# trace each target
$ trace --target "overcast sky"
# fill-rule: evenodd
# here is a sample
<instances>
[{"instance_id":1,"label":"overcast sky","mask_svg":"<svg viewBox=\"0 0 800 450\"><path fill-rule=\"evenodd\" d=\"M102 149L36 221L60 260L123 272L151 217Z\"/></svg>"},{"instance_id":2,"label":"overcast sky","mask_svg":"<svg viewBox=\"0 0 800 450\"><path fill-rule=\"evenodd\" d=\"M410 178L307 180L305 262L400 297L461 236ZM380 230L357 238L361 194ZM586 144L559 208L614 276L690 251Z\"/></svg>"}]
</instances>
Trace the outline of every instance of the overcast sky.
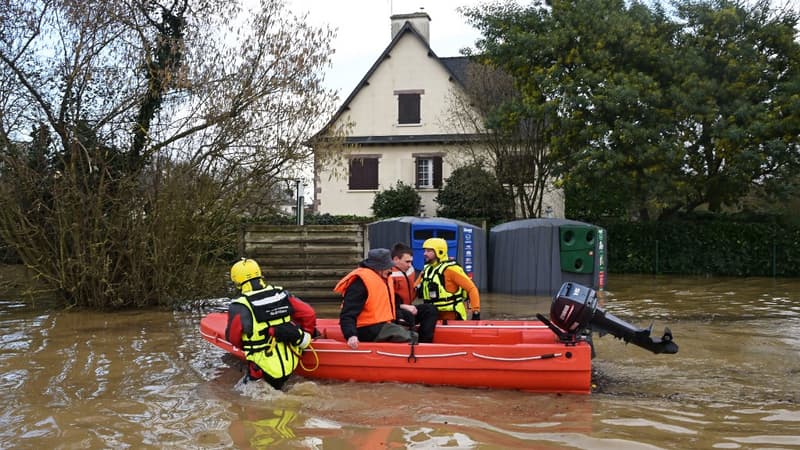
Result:
<instances>
[{"instance_id":1,"label":"overcast sky","mask_svg":"<svg viewBox=\"0 0 800 450\"><path fill-rule=\"evenodd\" d=\"M333 43L335 52L332 58L332 66L326 72L326 83L329 87L338 91L340 100L346 98L369 69L391 40L390 19L391 14L405 14L423 10L431 17L430 30L431 48L439 57L458 56L460 48L473 47L479 35L475 29L465 23L464 17L455 10L459 7L466 5L472 6L485 2L480 0L288 0L291 9L297 13L309 12L308 21L315 25L328 25L335 29L337 36Z\"/></svg>"},{"instance_id":2,"label":"overcast sky","mask_svg":"<svg viewBox=\"0 0 800 450\"><path fill-rule=\"evenodd\" d=\"M465 18L455 10L461 6L473 6L488 2L485 0L286 0L290 8L297 13L309 12L308 20L315 25L327 24L336 29L337 36L333 44L335 52L332 58L332 67L326 71L326 85L338 91L340 100L344 100L390 42L390 15L395 14L405 14L419 11L421 7L431 17L430 30L431 47L439 57L458 56L460 48L473 47L480 34L465 22ZM800 0L772 0L773 5L787 6L796 10L800 7ZM519 0L520 5L531 1Z\"/></svg>"}]
</instances>

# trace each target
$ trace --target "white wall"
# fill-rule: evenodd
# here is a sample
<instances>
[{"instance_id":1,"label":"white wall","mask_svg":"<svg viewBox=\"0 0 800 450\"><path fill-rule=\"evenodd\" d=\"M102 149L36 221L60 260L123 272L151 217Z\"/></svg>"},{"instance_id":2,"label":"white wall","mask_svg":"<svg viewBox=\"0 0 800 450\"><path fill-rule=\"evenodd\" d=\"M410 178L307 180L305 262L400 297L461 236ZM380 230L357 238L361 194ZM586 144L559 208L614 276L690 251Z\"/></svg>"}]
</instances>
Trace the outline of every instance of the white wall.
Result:
<instances>
[{"instance_id":1,"label":"white wall","mask_svg":"<svg viewBox=\"0 0 800 450\"><path fill-rule=\"evenodd\" d=\"M340 119L354 124L349 136L394 136L443 134L448 132L441 127L442 119L446 117L450 92L457 86L449 78L449 73L437 59L427 56L427 49L421 41L408 32L393 48L389 58L385 59L368 80L369 84L363 87L351 102L348 110ZM371 207L376 192L393 187L398 180L413 187L415 180L415 168L413 154L426 153L442 153L455 150L436 145L393 145L389 146L364 146L354 150L350 154L382 155L379 161L379 189L374 191L348 190L347 154L337 163L328 162L317 174L316 198L319 212L334 214L372 215ZM424 90L420 100L421 123L417 125L397 125L398 105L395 90ZM433 200L437 194L437 189L420 189L419 193L422 200L424 214L431 216L435 215L437 207ZM451 168L444 157L442 172L443 180L450 175Z\"/></svg>"},{"instance_id":2,"label":"white wall","mask_svg":"<svg viewBox=\"0 0 800 450\"><path fill-rule=\"evenodd\" d=\"M456 81L450 81L450 74L437 59L428 56L428 48L414 34L406 33L390 52L390 57L384 59L350 103L349 108L338 120L344 123L353 122L350 137L438 135L454 133L452 127L448 125L449 108L453 94L461 91ZM333 161L319 162L315 175L315 208L320 214L373 216L371 208L376 192L394 187L397 181L413 186L415 181L415 167L413 154L443 154L442 181L451 175L453 166L462 162L459 153L463 151L456 146L399 144L361 146ZM360 155L380 155L378 170L378 190L348 190L348 161L351 156ZM395 92L399 90L424 90L420 100L421 123L417 125L397 125L398 103ZM552 217L564 218L563 193L560 189L545 193L544 204L552 207ZM438 192L435 188L418 190L422 201L424 215L435 216L438 205L433 201Z\"/></svg>"},{"instance_id":3,"label":"white wall","mask_svg":"<svg viewBox=\"0 0 800 450\"><path fill-rule=\"evenodd\" d=\"M321 180L321 188L317 194L319 212L336 215L343 214L364 215L368 216L372 215L371 207L374 200L374 195L379 191L394 187L398 180L413 187L415 180L415 166L412 154L421 153L437 153L445 151L456 151L455 147L447 148L431 145L416 145L414 146L376 146L364 147L353 151L351 155L365 154L370 155L381 154L378 167L379 185L377 190L348 190L348 172L340 170L335 176L328 172L321 176L332 176L331 180ZM417 189L422 201L424 215L435 216L437 206L434 199L438 193L438 189ZM444 156L442 167L442 179L449 177L453 168L447 162L449 156ZM338 163L346 166L346 156Z\"/></svg>"}]
</instances>

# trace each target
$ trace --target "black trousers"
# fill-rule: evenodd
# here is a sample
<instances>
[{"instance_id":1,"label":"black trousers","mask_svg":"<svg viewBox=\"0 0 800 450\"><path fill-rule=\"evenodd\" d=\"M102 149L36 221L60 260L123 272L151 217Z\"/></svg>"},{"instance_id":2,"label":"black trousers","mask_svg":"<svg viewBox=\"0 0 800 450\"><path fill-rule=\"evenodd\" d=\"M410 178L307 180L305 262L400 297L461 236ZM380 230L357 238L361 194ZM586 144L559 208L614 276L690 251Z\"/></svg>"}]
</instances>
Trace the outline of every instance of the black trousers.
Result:
<instances>
[{"instance_id":1,"label":"black trousers","mask_svg":"<svg viewBox=\"0 0 800 450\"><path fill-rule=\"evenodd\" d=\"M431 304L420 304L416 305L417 311L416 317L408 311L398 308L398 323L409 326L413 324L418 327L419 342L424 343L429 343L433 342L436 323L438 319L438 312L435 306Z\"/></svg>"}]
</instances>

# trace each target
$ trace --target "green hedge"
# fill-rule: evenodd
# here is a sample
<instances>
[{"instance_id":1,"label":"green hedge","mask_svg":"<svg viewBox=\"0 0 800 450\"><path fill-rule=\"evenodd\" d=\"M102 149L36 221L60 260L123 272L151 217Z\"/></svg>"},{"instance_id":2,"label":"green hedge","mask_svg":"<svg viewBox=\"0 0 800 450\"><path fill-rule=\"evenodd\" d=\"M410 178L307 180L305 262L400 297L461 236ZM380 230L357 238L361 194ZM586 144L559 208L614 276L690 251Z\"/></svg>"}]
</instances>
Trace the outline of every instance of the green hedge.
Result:
<instances>
[{"instance_id":1,"label":"green hedge","mask_svg":"<svg viewBox=\"0 0 800 450\"><path fill-rule=\"evenodd\" d=\"M607 249L608 271L612 273L651 273L696 275L800 277L800 224L769 216L740 217L739 220L717 216L695 215L689 218L671 221L636 223L616 221L599 221L594 223L607 229ZM367 223L377 220L371 217L320 215L308 214L305 218L305 224L344 224ZM274 216L253 218L247 221L276 224L294 224L294 217ZM457 218L480 227L484 219L478 218ZM495 224L487 224L488 230Z\"/></svg>"},{"instance_id":2,"label":"green hedge","mask_svg":"<svg viewBox=\"0 0 800 450\"><path fill-rule=\"evenodd\" d=\"M767 276L800 277L800 226L788 224L728 221L724 220L677 220L664 222L630 223L614 222L597 224L607 229L607 245L608 271L619 273L646 273L719 275L724 276Z\"/></svg>"},{"instance_id":3,"label":"green hedge","mask_svg":"<svg viewBox=\"0 0 800 450\"><path fill-rule=\"evenodd\" d=\"M366 224L378 220L373 217L367 216L321 214L308 213L304 215L304 225L337 225ZM265 216L251 217L242 220L242 223L260 223L272 225L296 225L296 217L291 215L281 214L274 214Z\"/></svg>"}]
</instances>

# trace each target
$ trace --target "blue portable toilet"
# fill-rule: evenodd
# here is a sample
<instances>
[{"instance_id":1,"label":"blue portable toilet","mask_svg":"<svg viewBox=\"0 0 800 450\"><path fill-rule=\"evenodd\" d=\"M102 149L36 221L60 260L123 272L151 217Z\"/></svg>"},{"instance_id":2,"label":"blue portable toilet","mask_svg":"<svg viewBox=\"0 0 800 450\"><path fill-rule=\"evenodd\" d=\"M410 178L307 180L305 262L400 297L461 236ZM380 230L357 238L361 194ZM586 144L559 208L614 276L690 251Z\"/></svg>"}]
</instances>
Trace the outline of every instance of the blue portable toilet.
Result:
<instances>
[{"instance_id":1,"label":"blue portable toilet","mask_svg":"<svg viewBox=\"0 0 800 450\"><path fill-rule=\"evenodd\" d=\"M373 222L368 225L369 244L371 248L383 247L388 248L398 242L407 243L413 250L414 269L419 272L423 269L424 263L423 250L422 246L425 240L435 237L444 239L448 246L448 256L457 261L479 289L485 289L488 285L488 274L486 263L486 238L485 231L480 227L465 222L452 219L403 216Z\"/></svg>"},{"instance_id":2,"label":"blue portable toilet","mask_svg":"<svg viewBox=\"0 0 800 450\"><path fill-rule=\"evenodd\" d=\"M606 263L606 233L604 228L583 222L561 219L524 219L506 223L493 227L489 234L490 291L518 295L536 295L553 296L564 282L572 281L601 291L605 287Z\"/></svg>"}]
</instances>

